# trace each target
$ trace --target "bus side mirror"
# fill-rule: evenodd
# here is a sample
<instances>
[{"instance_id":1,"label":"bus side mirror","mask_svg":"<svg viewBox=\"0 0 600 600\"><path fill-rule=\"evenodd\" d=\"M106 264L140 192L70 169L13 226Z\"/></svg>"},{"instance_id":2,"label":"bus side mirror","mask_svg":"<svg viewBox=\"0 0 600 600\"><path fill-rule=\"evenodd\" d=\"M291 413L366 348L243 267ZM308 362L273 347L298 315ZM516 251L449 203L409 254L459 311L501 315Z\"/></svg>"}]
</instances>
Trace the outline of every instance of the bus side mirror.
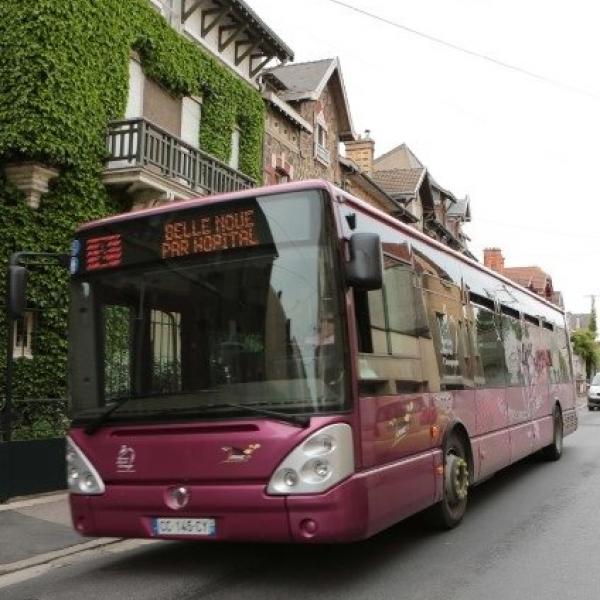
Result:
<instances>
[{"instance_id":1,"label":"bus side mirror","mask_svg":"<svg viewBox=\"0 0 600 600\"><path fill-rule=\"evenodd\" d=\"M381 289L383 285L383 261L381 244L379 235L372 233L353 233L349 241L350 259L346 264L346 280L349 285L361 290L372 290Z\"/></svg>"},{"instance_id":2,"label":"bus side mirror","mask_svg":"<svg viewBox=\"0 0 600 600\"><path fill-rule=\"evenodd\" d=\"M28 276L28 271L24 266L9 265L9 287L8 310L11 317L15 319L23 316L26 306L26 291Z\"/></svg>"}]
</instances>

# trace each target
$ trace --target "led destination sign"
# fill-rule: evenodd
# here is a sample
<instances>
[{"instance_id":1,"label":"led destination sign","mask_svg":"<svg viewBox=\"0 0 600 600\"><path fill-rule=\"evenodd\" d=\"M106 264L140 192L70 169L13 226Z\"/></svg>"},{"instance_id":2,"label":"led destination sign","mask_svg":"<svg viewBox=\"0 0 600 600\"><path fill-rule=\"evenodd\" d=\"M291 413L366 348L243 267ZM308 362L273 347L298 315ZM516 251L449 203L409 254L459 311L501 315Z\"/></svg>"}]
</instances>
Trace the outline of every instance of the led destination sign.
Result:
<instances>
[{"instance_id":1,"label":"led destination sign","mask_svg":"<svg viewBox=\"0 0 600 600\"><path fill-rule=\"evenodd\" d=\"M259 247L268 251L274 250L274 242L267 218L256 200L252 199L232 204L203 206L155 215L149 215L92 229L78 240L80 247L84 249L82 265L87 272L123 267L164 260L169 260Z\"/></svg>"},{"instance_id":2,"label":"led destination sign","mask_svg":"<svg viewBox=\"0 0 600 600\"><path fill-rule=\"evenodd\" d=\"M210 216L189 218L165 223L161 245L161 255L162 259L188 256L194 254L208 253L217 251L255 246L260 244L254 208L248 208Z\"/></svg>"}]
</instances>

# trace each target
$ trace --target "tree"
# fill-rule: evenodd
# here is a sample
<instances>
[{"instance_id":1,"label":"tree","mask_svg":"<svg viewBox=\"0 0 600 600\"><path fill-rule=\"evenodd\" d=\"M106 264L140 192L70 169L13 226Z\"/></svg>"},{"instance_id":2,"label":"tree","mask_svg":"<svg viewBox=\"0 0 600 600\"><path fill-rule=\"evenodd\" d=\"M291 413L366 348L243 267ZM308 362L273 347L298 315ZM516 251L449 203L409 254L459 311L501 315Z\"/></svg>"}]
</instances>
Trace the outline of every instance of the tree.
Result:
<instances>
[{"instance_id":1,"label":"tree","mask_svg":"<svg viewBox=\"0 0 600 600\"><path fill-rule=\"evenodd\" d=\"M573 344L573 351L584 360L586 367L586 375L588 379L592 376L592 371L596 369L600 363L600 349L595 339L596 335L591 329L580 329L573 332L571 336L571 340Z\"/></svg>"},{"instance_id":2,"label":"tree","mask_svg":"<svg viewBox=\"0 0 600 600\"><path fill-rule=\"evenodd\" d=\"M595 296L591 296L591 305L590 320L588 328L594 335L596 338L597 330L597 318L595 304Z\"/></svg>"}]
</instances>

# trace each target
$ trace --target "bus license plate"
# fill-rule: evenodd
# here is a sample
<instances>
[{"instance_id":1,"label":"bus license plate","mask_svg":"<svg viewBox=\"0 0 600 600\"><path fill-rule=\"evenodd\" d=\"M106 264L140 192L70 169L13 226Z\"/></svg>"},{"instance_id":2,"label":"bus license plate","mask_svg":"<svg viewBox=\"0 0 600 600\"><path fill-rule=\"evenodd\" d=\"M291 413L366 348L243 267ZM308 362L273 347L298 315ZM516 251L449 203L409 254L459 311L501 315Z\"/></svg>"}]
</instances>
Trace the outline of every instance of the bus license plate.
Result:
<instances>
[{"instance_id":1,"label":"bus license plate","mask_svg":"<svg viewBox=\"0 0 600 600\"><path fill-rule=\"evenodd\" d=\"M212 536L216 535L216 524L215 519L205 518L153 518L153 536Z\"/></svg>"}]
</instances>

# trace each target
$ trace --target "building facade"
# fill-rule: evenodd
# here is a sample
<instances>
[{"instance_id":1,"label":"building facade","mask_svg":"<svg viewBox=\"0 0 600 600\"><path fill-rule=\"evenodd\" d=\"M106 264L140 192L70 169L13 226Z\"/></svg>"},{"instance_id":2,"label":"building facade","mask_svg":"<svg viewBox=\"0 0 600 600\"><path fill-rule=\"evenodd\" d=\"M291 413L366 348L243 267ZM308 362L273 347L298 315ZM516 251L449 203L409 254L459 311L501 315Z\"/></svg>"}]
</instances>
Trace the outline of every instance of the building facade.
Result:
<instances>
[{"instance_id":1,"label":"building facade","mask_svg":"<svg viewBox=\"0 0 600 600\"><path fill-rule=\"evenodd\" d=\"M257 80L265 66L293 59L293 53L243 0L196 1L176 0L117 0L66 2L0 2L0 182L0 245L3 261L15 250L67 252L77 224L109 214L210 193L225 192L257 185L262 179L265 108ZM66 306L67 274L50 269L34 273L30 279L28 314L15 327L15 396L34 398L66 398ZM64 415L64 404L37 405L27 424L31 436L39 420Z\"/></svg>"},{"instance_id":2,"label":"building facade","mask_svg":"<svg viewBox=\"0 0 600 600\"><path fill-rule=\"evenodd\" d=\"M335 58L305 63L286 64L265 71L263 78L264 87L263 96L267 107L264 150L264 182L269 185L291 180L324 179L338 185L342 184L339 147L341 142L353 140L355 136L339 60Z\"/></svg>"},{"instance_id":3,"label":"building facade","mask_svg":"<svg viewBox=\"0 0 600 600\"><path fill-rule=\"evenodd\" d=\"M373 180L406 214L405 222L411 222L415 227L452 248L467 255L471 258L475 258L468 249L467 244L468 238L463 230L463 224L470 221L470 203L467 199L460 201L450 192L438 184L428 171L406 144L402 144L376 159L374 155L374 143L368 135L355 141L346 143L346 155L363 169Z\"/></svg>"}]
</instances>

